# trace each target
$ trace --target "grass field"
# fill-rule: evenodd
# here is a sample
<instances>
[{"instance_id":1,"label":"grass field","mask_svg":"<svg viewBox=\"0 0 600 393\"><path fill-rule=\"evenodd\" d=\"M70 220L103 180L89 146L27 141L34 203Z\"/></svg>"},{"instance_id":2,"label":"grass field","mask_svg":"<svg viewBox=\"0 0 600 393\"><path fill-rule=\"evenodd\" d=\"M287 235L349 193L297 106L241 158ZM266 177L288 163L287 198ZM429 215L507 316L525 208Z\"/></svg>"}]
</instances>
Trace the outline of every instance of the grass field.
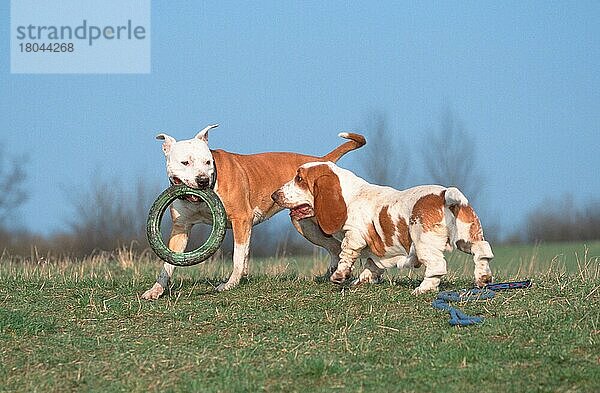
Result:
<instances>
[{"instance_id":1,"label":"grass field","mask_svg":"<svg viewBox=\"0 0 600 393\"><path fill-rule=\"evenodd\" d=\"M0 260L0 391L36 392L67 391L197 391L201 392L312 391L414 391L431 392L503 391L600 392L600 243L496 247L493 268L497 281L533 278L534 284L531 289L500 292L494 299L460 305L466 312L486 317L483 324L470 327L450 327L447 314L431 307L432 294L416 298L409 293L419 283L422 272L390 272L384 284L349 289L313 281L313 275L324 271L327 261L320 257L252 261L252 274L237 288L223 294L212 290L230 271L230 263L220 262L178 270L169 295L156 302L143 302L138 296L153 283L160 266L157 260L147 255L135 256L125 250L111 258L98 256L81 261L27 261L5 255ZM443 290L471 287L472 265L463 256L449 255L449 275L442 283Z\"/></svg>"}]
</instances>

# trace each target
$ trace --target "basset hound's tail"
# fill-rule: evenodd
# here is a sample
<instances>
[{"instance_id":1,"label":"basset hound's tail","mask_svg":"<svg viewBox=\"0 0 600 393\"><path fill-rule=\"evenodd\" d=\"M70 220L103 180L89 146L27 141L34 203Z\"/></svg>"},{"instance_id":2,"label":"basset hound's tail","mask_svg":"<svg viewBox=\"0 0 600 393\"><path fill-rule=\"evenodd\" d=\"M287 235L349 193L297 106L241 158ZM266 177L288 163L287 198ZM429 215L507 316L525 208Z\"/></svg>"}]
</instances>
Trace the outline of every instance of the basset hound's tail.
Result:
<instances>
[{"instance_id":1,"label":"basset hound's tail","mask_svg":"<svg viewBox=\"0 0 600 393\"><path fill-rule=\"evenodd\" d=\"M366 139L362 135L354 133L348 133L344 132L337 135L341 137L349 140L321 158L326 161L337 162L342 156L351 151L360 148L366 144Z\"/></svg>"},{"instance_id":2,"label":"basset hound's tail","mask_svg":"<svg viewBox=\"0 0 600 393\"><path fill-rule=\"evenodd\" d=\"M448 187L445 192L445 203L447 207L454 206L468 206L469 203L468 200L460 190L454 187Z\"/></svg>"}]
</instances>

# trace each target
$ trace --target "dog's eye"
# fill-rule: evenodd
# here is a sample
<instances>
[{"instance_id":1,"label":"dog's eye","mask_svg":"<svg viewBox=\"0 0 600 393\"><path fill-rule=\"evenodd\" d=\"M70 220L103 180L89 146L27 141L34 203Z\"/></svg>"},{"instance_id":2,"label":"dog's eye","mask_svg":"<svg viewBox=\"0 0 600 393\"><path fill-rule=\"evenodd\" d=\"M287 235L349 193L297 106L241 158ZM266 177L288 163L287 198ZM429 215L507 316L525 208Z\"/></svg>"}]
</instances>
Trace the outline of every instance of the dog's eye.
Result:
<instances>
[{"instance_id":1,"label":"dog's eye","mask_svg":"<svg viewBox=\"0 0 600 393\"><path fill-rule=\"evenodd\" d=\"M296 182L300 183L301 181L302 183L303 179L300 175L297 175L296 178Z\"/></svg>"},{"instance_id":2,"label":"dog's eye","mask_svg":"<svg viewBox=\"0 0 600 393\"><path fill-rule=\"evenodd\" d=\"M189 161L182 161L181 164L185 166L188 166L189 165Z\"/></svg>"},{"instance_id":3,"label":"dog's eye","mask_svg":"<svg viewBox=\"0 0 600 393\"><path fill-rule=\"evenodd\" d=\"M209 160L205 162L206 165L210 165L211 164L210 160Z\"/></svg>"}]
</instances>

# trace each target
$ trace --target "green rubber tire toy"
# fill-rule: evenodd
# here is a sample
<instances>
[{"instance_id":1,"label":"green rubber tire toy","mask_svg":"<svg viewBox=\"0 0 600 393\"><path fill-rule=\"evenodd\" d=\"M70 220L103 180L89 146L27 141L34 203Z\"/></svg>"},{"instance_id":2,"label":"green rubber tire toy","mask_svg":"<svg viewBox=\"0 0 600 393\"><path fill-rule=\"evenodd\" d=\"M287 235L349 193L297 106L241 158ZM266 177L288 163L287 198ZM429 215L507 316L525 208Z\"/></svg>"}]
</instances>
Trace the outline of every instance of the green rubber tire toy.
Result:
<instances>
[{"instance_id":1,"label":"green rubber tire toy","mask_svg":"<svg viewBox=\"0 0 600 393\"><path fill-rule=\"evenodd\" d=\"M219 248L225 236L227 218L224 206L216 193L211 189L203 190L190 188L184 185L173 185L160 194L151 207L149 212L146 229L148 242L156 255L169 264L177 266L190 266L198 264L204 261L213 255ZM212 229L208 238L204 244L195 250L180 253L170 250L163 241L160 229L160 224L165 211L170 204L176 199L186 195L193 195L198 197L205 202L210 210L213 221Z\"/></svg>"}]
</instances>

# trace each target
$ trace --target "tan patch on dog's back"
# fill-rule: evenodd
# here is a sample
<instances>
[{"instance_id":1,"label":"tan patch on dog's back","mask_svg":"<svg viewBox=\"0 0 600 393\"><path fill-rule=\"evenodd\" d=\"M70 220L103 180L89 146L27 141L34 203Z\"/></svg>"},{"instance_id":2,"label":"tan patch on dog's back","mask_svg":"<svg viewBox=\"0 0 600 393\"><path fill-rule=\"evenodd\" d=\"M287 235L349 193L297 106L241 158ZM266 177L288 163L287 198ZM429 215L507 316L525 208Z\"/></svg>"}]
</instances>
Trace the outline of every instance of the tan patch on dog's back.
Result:
<instances>
[{"instance_id":1,"label":"tan patch on dog's back","mask_svg":"<svg viewBox=\"0 0 600 393\"><path fill-rule=\"evenodd\" d=\"M480 241L484 240L482 227L480 221L478 217L471 206L453 206L451 210L457 219L466 224L470 225L469 229L469 233L470 241L473 242Z\"/></svg>"},{"instance_id":2,"label":"tan patch on dog's back","mask_svg":"<svg viewBox=\"0 0 600 393\"><path fill-rule=\"evenodd\" d=\"M445 190L440 195L432 194L425 195L418 200L413 207L412 213L410 219L411 223L421 222L424 231L427 232L432 230L443 220L444 214L445 198L444 200Z\"/></svg>"},{"instance_id":3,"label":"tan patch on dog's back","mask_svg":"<svg viewBox=\"0 0 600 393\"><path fill-rule=\"evenodd\" d=\"M384 240L386 246L393 246L393 237L396 229L388 210L389 207L386 205L380 210L379 215L379 222L382 229Z\"/></svg>"},{"instance_id":4,"label":"tan patch on dog's back","mask_svg":"<svg viewBox=\"0 0 600 393\"><path fill-rule=\"evenodd\" d=\"M408 225L406 221L403 217L400 217L396 225L396 234L398 239L400 243L406 251L408 253L410 249L412 242L412 238L411 238Z\"/></svg>"},{"instance_id":5,"label":"tan patch on dog's back","mask_svg":"<svg viewBox=\"0 0 600 393\"><path fill-rule=\"evenodd\" d=\"M373 223L368 224L366 240L367 244L373 253L378 256L381 257L385 255L385 245L383 241L377 232Z\"/></svg>"},{"instance_id":6,"label":"tan patch on dog's back","mask_svg":"<svg viewBox=\"0 0 600 393\"><path fill-rule=\"evenodd\" d=\"M253 208L264 213L268 212L275 206L271 198L271 194L287 181L294 176L298 167L307 162L318 161L322 158L294 153L284 153L278 152L244 155L226 152L222 150L212 150L218 175L218 193L221 198L229 217L252 216Z\"/></svg>"}]
</instances>

